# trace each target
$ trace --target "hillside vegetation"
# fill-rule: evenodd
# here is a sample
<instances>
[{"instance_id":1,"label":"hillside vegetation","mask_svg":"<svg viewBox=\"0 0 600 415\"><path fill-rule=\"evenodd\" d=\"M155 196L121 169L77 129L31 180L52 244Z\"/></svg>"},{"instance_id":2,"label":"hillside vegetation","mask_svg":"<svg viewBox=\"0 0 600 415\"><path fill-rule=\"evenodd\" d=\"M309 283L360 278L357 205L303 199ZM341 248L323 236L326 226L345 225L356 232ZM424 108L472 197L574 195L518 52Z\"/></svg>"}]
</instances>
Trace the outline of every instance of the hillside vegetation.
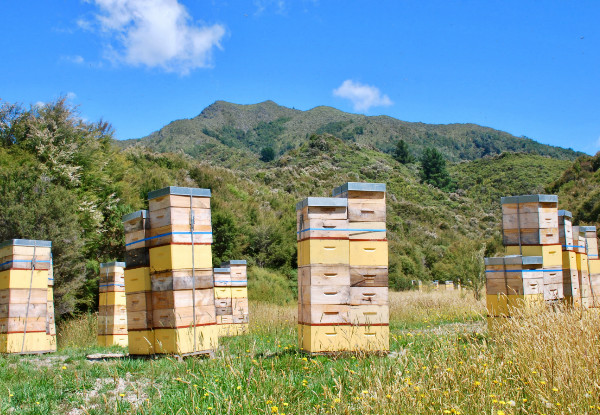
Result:
<instances>
[{"instance_id":1,"label":"hillside vegetation","mask_svg":"<svg viewBox=\"0 0 600 415\"><path fill-rule=\"evenodd\" d=\"M215 164L231 166L252 164L257 165L261 149L271 147L278 156L303 144L314 134L330 134L347 142L371 146L385 153L392 153L398 140L402 139L410 145L416 155L420 156L426 147L436 147L451 161L473 160L490 155L497 155L503 152L519 152L549 156L559 159L572 160L582 154L569 149L544 145L525 137L516 137L504 132L473 124L456 124L440 125L404 122L387 116L368 116L346 113L333 108L323 106L304 111L282 107L271 101L250 105L240 105L217 100L194 118L174 121L158 131L138 140L128 140L119 144L144 146L159 152L173 152L182 151L198 159L213 159Z\"/></svg>"},{"instance_id":2,"label":"hillside vegetation","mask_svg":"<svg viewBox=\"0 0 600 415\"><path fill-rule=\"evenodd\" d=\"M462 279L460 259L480 250L485 242L489 254L496 250L499 231L498 197L507 194L537 192L557 180L570 162L532 154L511 154L452 165L449 169L458 188L451 194L420 182L418 164L400 164L389 154L362 142L341 138L328 131L309 136L273 161L264 163L246 149L221 146L223 160L207 155L198 159L182 152L161 154L140 146L116 147L109 124L84 122L63 100L28 110L5 103L0 109L0 234L0 239L23 238L52 240L56 268L55 279L56 308L59 315L70 315L97 307L98 267L100 262L123 259L122 215L146 207L146 192L170 185L210 188L212 192L213 264L228 259L248 259L250 266L250 298L288 303L293 301L296 287L296 232L295 203L308 196L329 196L332 188L348 181L385 182L388 190L388 236L390 248L390 285L397 289L409 288L411 280ZM234 128L251 127L244 119L218 112L211 119L228 118ZM274 106L281 111L276 118L287 117L298 112ZM255 109L269 123L268 112L264 113Z\"/></svg>"}]
</instances>

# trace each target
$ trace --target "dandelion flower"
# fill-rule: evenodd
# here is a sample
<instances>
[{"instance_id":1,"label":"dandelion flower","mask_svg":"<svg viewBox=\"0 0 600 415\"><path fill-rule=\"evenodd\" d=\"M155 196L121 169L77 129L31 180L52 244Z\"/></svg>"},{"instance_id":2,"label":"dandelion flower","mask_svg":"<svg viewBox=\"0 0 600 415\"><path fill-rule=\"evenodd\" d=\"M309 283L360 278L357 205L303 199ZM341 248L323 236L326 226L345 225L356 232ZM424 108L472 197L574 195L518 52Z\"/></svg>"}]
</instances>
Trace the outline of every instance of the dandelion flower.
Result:
<instances>
[{"instance_id":1,"label":"dandelion flower","mask_svg":"<svg viewBox=\"0 0 600 415\"><path fill-rule=\"evenodd\" d=\"M272 406L271 409L271 413L274 413L275 414L279 412L278 407L276 406Z\"/></svg>"},{"instance_id":2,"label":"dandelion flower","mask_svg":"<svg viewBox=\"0 0 600 415\"><path fill-rule=\"evenodd\" d=\"M497 413L497 415L505 415L505 412L501 410L498 410Z\"/></svg>"}]
</instances>

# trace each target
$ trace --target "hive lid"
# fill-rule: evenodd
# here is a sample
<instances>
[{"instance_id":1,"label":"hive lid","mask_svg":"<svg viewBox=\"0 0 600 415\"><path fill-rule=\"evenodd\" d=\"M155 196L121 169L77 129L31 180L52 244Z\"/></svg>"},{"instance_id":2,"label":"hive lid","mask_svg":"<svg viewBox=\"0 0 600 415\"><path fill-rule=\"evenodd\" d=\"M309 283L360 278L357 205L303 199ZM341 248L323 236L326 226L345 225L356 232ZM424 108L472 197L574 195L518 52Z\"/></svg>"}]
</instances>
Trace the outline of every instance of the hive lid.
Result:
<instances>
[{"instance_id":1,"label":"hive lid","mask_svg":"<svg viewBox=\"0 0 600 415\"><path fill-rule=\"evenodd\" d=\"M503 265L504 263L504 257L487 257L483 259L486 266L489 265Z\"/></svg>"},{"instance_id":2,"label":"hive lid","mask_svg":"<svg viewBox=\"0 0 600 415\"><path fill-rule=\"evenodd\" d=\"M501 198L501 204L527 203L537 202L542 203L558 203L558 195L552 195L538 194L536 195L530 195L510 196Z\"/></svg>"},{"instance_id":3,"label":"hive lid","mask_svg":"<svg viewBox=\"0 0 600 415\"><path fill-rule=\"evenodd\" d=\"M514 255L505 257L505 264L514 265L543 265L542 256L526 256Z\"/></svg>"},{"instance_id":4,"label":"hive lid","mask_svg":"<svg viewBox=\"0 0 600 415\"><path fill-rule=\"evenodd\" d=\"M228 273L230 272L230 268L214 268L213 271L215 273Z\"/></svg>"},{"instance_id":5,"label":"hive lid","mask_svg":"<svg viewBox=\"0 0 600 415\"><path fill-rule=\"evenodd\" d=\"M596 232L596 226L579 226L579 232L587 232L591 231Z\"/></svg>"},{"instance_id":6,"label":"hive lid","mask_svg":"<svg viewBox=\"0 0 600 415\"><path fill-rule=\"evenodd\" d=\"M142 218L146 218L147 216L148 211L146 210L140 210L124 215L122 218L122 222L126 222L133 219L137 218L141 216Z\"/></svg>"},{"instance_id":7,"label":"hive lid","mask_svg":"<svg viewBox=\"0 0 600 415\"><path fill-rule=\"evenodd\" d=\"M100 268L117 267L121 267L125 268L126 267L126 263L124 262L119 262L115 261L113 262L105 263L101 263L100 266Z\"/></svg>"},{"instance_id":8,"label":"hive lid","mask_svg":"<svg viewBox=\"0 0 600 415\"><path fill-rule=\"evenodd\" d=\"M342 198L324 197L309 197L296 204L296 210L300 210L307 206L324 207L347 207L347 199Z\"/></svg>"},{"instance_id":9,"label":"hive lid","mask_svg":"<svg viewBox=\"0 0 600 415\"><path fill-rule=\"evenodd\" d=\"M191 196L198 197L211 197L211 189L183 187L169 186L164 188L149 192L148 195L148 200L149 200L167 195Z\"/></svg>"},{"instance_id":10,"label":"hive lid","mask_svg":"<svg viewBox=\"0 0 600 415\"><path fill-rule=\"evenodd\" d=\"M374 183L352 182L348 182L332 190L332 196L336 196L342 193L350 191L380 192L386 192L386 183Z\"/></svg>"},{"instance_id":11,"label":"hive lid","mask_svg":"<svg viewBox=\"0 0 600 415\"><path fill-rule=\"evenodd\" d=\"M570 211L564 210L558 210L558 216L561 217L565 217L572 218L572 213Z\"/></svg>"},{"instance_id":12,"label":"hive lid","mask_svg":"<svg viewBox=\"0 0 600 415\"><path fill-rule=\"evenodd\" d=\"M26 246L47 247L52 247L52 241L40 240L17 239L11 239L0 243L0 248L8 246Z\"/></svg>"},{"instance_id":13,"label":"hive lid","mask_svg":"<svg viewBox=\"0 0 600 415\"><path fill-rule=\"evenodd\" d=\"M247 265L247 261L245 260L228 260L230 261L225 261L221 263L221 267L226 267L229 265Z\"/></svg>"}]
</instances>

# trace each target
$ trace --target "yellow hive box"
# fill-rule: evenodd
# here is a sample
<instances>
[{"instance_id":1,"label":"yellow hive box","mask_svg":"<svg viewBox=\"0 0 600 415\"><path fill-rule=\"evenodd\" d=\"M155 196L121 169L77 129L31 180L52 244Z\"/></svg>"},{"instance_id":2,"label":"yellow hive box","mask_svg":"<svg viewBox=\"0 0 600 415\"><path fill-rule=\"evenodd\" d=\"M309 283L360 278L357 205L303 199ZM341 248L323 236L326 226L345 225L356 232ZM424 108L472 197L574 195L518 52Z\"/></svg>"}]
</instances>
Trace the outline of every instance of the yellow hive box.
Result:
<instances>
[{"instance_id":1,"label":"yellow hive box","mask_svg":"<svg viewBox=\"0 0 600 415\"><path fill-rule=\"evenodd\" d=\"M109 292L107 293L100 293L99 298L99 306L122 305L126 305L126 299L125 292Z\"/></svg>"},{"instance_id":2,"label":"yellow hive box","mask_svg":"<svg viewBox=\"0 0 600 415\"><path fill-rule=\"evenodd\" d=\"M232 297L232 289L229 287L215 287L214 289L215 295L215 299L231 299Z\"/></svg>"},{"instance_id":3,"label":"yellow hive box","mask_svg":"<svg viewBox=\"0 0 600 415\"><path fill-rule=\"evenodd\" d=\"M600 274L600 259L589 259L588 263L589 265L589 272L590 276L597 274Z\"/></svg>"},{"instance_id":4,"label":"yellow hive box","mask_svg":"<svg viewBox=\"0 0 600 415\"><path fill-rule=\"evenodd\" d=\"M196 340L196 346L194 351L194 328L166 329L155 329L155 353L179 354L192 353L198 351L216 350L218 346L218 328L216 324L211 325L201 326L195 328Z\"/></svg>"},{"instance_id":5,"label":"yellow hive box","mask_svg":"<svg viewBox=\"0 0 600 415\"><path fill-rule=\"evenodd\" d=\"M578 253L576 254L577 258L576 260L577 262L577 269L578 271L582 271L586 273L589 273L588 264L588 256L585 254Z\"/></svg>"},{"instance_id":6,"label":"yellow hive box","mask_svg":"<svg viewBox=\"0 0 600 415\"><path fill-rule=\"evenodd\" d=\"M506 254L509 255L536 256L542 256L543 267L562 267L562 249L561 245L536 245L534 246L522 246L522 253L519 252L519 246L506 246Z\"/></svg>"},{"instance_id":7,"label":"yellow hive box","mask_svg":"<svg viewBox=\"0 0 600 415\"><path fill-rule=\"evenodd\" d=\"M389 351L389 326L351 326L350 350L357 352L364 351L366 352Z\"/></svg>"},{"instance_id":8,"label":"yellow hive box","mask_svg":"<svg viewBox=\"0 0 600 415\"><path fill-rule=\"evenodd\" d=\"M313 326L298 324L298 334L299 348L303 351L311 353L328 352L334 352L349 351L351 346L351 335L352 327L348 326Z\"/></svg>"},{"instance_id":9,"label":"yellow hive box","mask_svg":"<svg viewBox=\"0 0 600 415\"><path fill-rule=\"evenodd\" d=\"M150 248L149 252L150 258L150 269L151 273L159 272L168 270L179 269L208 268L212 268L212 253L210 244L198 245L193 245L194 255L194 264L192 264L192 245L177 245L171 244L153 248Z\"/></svg>"},{"instance_id":10,"label":"yellow hive box","mask_svg":"<svg viewBox=\"0 0 600 415\"><path fill-rule=\"evenodd\" d=\"M97 337L98 345L108 347L118 345L116 346L128 347L128 334L115 334L113 335L98 335Z\"/></svg>"},{"instance_id":11,"label":"yellow hive box","mask_svg":"<svg viewBox=\"0 0 600 415\"><path fill-rule=\"evenodd\" d=\"M249 324L245 323L241 323L237 324L228 323L226 324L222 324L218 325L218 333L219 337L223 337L243 335L249 333Z\"/></svg>"},{"instance_id":12,"label":"yellow hive box","mask_svg":"<svg viewBox=\"0 0 600 415\"><path fill-rule=\"evenodd\" d=\"M519 295L486 295L486 300L488 316L509 316L517 310L517 309L525 311L530 310L534 310L538 307L541 307L544 303L544 295L543 294Z\"/></svg>"},{"instance_id":13,"label":"yellow hive box","mask_svg":"<svg viewBox=\"0 0 600 415\"><path fill-rule=\"evenodd\" d=\"M48 287L48 270L34 270L32 279L32 270L22 270L10 269L0 272L0 289L17 288L23 288L28 289L30 288L39 289Z\"/></svg>"},{"instance_id":14,"label":"yellow hive box","mask_svg":"<svg viewBox=\"0 0 600 415\"><path fill-rule=\"evenodd\" d=\"M350 266L388 266L388 241L350 241Z\"/></svg>"},{"instance_id":15,"label":"yellow hive box","mask_svg":"<svg viewBox=\"0 0 600 415\"><path fill-rule=\"evenodd\" d=\"M131 331L131 329L128 333L128 343L129 353L133 355L150 355L155 353L154 348L155 341L154 330L149 330Z\"/></svg>"},{"instance_id":16,"label":"yellow hive box","mask_svg":"<svg viewBox=\"0 0 600 415\"><path fill-rule=\"evenodd\" d=\"M247 287L232 287L231 290L231 298L247 298L248 296L248 291Z\"/></svg>"},{"instance_id":17,"label":"yellow hive box","mask_svg":"<svg viewBox=\"0 0 600 415\"><path fill-rule=\"evenodd\" d=\"M349 240L319 239L307 239L298 243L298 266L301 266L315 264L349 264Z\"/></svg>"},{"instance_id":18,"label":"yellow hive box","mask_svg":"<svg viewBox=\"0 0 600 415\"><path fill-rule=\"evenodd\" d=\"M57 348L56 335L54 334L47 334L46 339L46 346L48 351L56 352Z\"/></svg>"},{"instance_id":19,"label":"yellow hive box","mask_svg":"<svg viewBox=\"0 0 600 415\"><path fill-rule=\"evenodd\" d=\"M48 340L48 335L44 332L35 332L31 333L13 333L5 334L7 333L0 334L0 353L20 353L22 352L27 353L44 352L51 351ZM23 336L25 336L25 341L23 350L22 351L23 341Z\"/></svg>"},{"instance_id":20,"label":"yellow hive box","mask_svg":"<svg viewBox=\"0 0 600 415\"><path fill-rule=\"evenodd\" d=\"M571 251L563 251L562 254L562 268L565 269L577 269L577 255L575 252Z\"/></svg>"},{"instance_id":21,"label":"yellow hive box","mask_svg":"<svg viewBox=\"0 0 600 415\"><path fill-rule=\"evenodd\" d=\"M151 291L152 290L151 286L150 269L149 267L138 267L140 268L125 269L124 274L125 288L125 292Z\"/></svg>"}]
</instances>

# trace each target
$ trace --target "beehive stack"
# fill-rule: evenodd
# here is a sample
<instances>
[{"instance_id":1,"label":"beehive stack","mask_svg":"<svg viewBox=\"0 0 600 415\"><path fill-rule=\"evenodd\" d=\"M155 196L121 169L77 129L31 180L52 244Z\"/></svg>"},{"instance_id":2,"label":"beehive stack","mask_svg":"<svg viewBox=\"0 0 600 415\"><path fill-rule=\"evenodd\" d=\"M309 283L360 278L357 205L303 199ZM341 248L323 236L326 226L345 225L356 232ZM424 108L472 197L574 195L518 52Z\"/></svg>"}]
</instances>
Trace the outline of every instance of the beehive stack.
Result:
<instances>
[{"instance_id":1,"label":"beehive stack","mask_svg":"<svg viewBox=\"0 0 600 415\"><path fill-rule=\"evenodd\" d=\"M578 226L580 244L584 246L587 257L588 279L589 288L586 286L586 299L582 300L588 308L600 308L600 260L598 257L597 231L595 226Z\"/></svg>"},{"instance_id":2,"label":"beehive stack","mask_svg":"<svg viewBox=\"0 0 600 415\"><path fill-rule=\"evenodd\" d=\"M312 353L347 351L386 351L389 347L389 325L387 255L387 246L385 222L385 184L348 183L333 190L333 198L308 198L297 204L299 323L299 343L302 350Z\"/></svg>"},{"instance_id":3,"label":"beehive stack","mask_svg":"<svg viewBox=\"0 0 600 415\"><path fill-rule=\"evenodd\" d=\"M503 218L503 241L508 255L541 256L544 279L544 300L549 301L558 301L564 298L563 290L562 251L559 236L558 209L558 197L554 195L527 195L506 197L501 198Z\"/></svg>"},{"instance_id":4,"label":"beehive stack","mask_svg":"<svg viewBox=\"0 0 600 415\"><path fill-rule=\"evenodd\" d=\"M117 345L125 347L128 345L127 315L124 276L124 269L126 264L123 262L100 263L99 293L98 340L98 344L102 346L110 346Z\"/></svg>"},{"instance_id":5,"label":"beehive stack","mask_svg":"<svg viewBox=\"0 0 600 415\"><path fill-rule=\"evenodd\" d=\"M573 237L572 216L571 212L564 210L558 210L559 230L559 239L562 249L563 291L565 303L570 306L581 306L581 301L579 283L579 279L577 267L577 255L575 251L576 247Z\"/></svg>"},{"instance_id":6,"label":"beehive stack","mask_svg":"<svg viewBox=\"0 0 600 415\"><path fill-rule=\"evenodd\" d=\"M133 355L149 355L154 354L154 332L152 322L152 289L150 275L149 251L150 243L150 230L147 210L141 210L124 216L122 220L125 233L125 253L126 265L124 275L128 336L129 353Z\"/></svg>"},{"instance_id":7,"label":"beehive stack","mask_svg":"<svg viewBox=\"0 0 600 415\"><path fill-rule=\"evenodd\" d=\"M543 258L539 256L531 256L512 255L504 257L485 258L486 276L486 299L488 314L488 322L490 329L500 318L513 317L515 313L519 313L544 302L544 281Z\"/></svg>"},{"instance_id":8,"label":"beehive stack","mask_svg":"<svg viewBox=\"0 0 600 415\"><path fill-rule=\"evenodd\" d=\"M204 189L177 187L169 187L148 193L150 232L150 272L152 283L152 291L153 323L156 353L182 354L203 353L210 353L215 350L218 344L218 335L216 321L211 249L212 235L210 200L210 189Z\"/></svg>"},{"instance_id":9,"label":"beehive stack","mask_svg":"<svg viewBox=\"0 0 600 415\"><path fill-rule=\"evenodd\" d=\"M0 353L35 353L55 351L55 337L49 333L48 304L52 299L52 292L48 290L51 265L51 241L14 239L0 243Z\"/></svg>"},{"instance_id":10,"label":"beehive stack","mask_svg":"<svg viewBox=\"0 0 600 415\"><path fill-rule=\"evenodd\" d=\"M247 288L247 264L245 260L230 260L221 264L221 268L216 268L213 270L215 283L215 303L219 336L231 336L243 334L248 332L249 322L249 310Z\"/></svg>"}]
</instances>

